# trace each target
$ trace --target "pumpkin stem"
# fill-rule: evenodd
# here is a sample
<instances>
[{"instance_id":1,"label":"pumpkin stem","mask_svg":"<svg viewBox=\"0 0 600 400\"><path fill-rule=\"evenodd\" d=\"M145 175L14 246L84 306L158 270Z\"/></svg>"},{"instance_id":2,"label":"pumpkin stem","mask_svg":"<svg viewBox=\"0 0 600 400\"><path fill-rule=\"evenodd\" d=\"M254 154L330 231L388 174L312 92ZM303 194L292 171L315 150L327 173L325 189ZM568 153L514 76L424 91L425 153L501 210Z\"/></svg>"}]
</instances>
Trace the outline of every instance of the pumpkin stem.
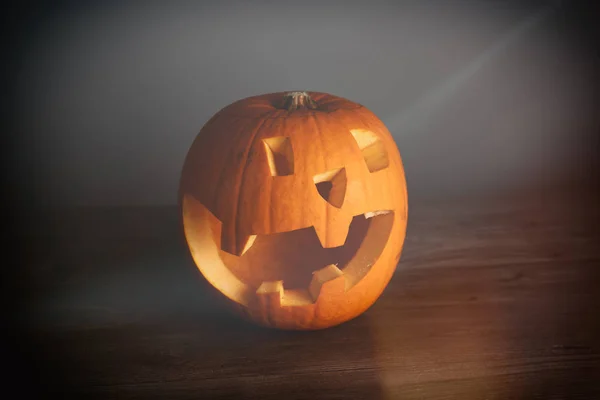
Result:
<instances>
[{"instance_id":1,"label":"pumpkin stem","mask_svg":"<svg viewBox=\"0 0 600 400\"><path fill-rule=\"evenodd\" d=\"M285 94L285 100L284 107L289 111L293 111L299 109L317 109L317 103L309 96L307 92L297 91L293 92L289 92Z\"/></svg>"}]
</instances>

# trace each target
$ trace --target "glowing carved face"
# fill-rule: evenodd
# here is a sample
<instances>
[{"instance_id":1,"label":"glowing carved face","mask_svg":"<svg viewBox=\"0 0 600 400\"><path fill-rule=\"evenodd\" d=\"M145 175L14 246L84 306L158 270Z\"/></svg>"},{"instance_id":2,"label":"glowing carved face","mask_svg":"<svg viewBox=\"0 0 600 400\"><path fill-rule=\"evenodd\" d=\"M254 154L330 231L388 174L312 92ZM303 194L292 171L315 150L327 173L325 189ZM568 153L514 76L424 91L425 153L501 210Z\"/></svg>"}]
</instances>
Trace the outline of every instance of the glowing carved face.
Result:
<instances>
[{"instance_id":1,"label":"glowing carved face","mask_svg":"<svg viewBox=\"0 0 600 400\"><path fill-rule=\"evenodd\" d=\"M407 207L405 178L399 154L391 136L380 120L364 107L337 97L321 93L301 94L285 97L282 92L240 100L220 111L207 123L190 148L183 170L180 193L186 239L196 264L208 281L225 296L237 304L242 312L256 322L275 327L290 329L318 329L338 324L359 315L375 302L393 274L401 252L406 227Z\"/></svg>"}]
</instances>

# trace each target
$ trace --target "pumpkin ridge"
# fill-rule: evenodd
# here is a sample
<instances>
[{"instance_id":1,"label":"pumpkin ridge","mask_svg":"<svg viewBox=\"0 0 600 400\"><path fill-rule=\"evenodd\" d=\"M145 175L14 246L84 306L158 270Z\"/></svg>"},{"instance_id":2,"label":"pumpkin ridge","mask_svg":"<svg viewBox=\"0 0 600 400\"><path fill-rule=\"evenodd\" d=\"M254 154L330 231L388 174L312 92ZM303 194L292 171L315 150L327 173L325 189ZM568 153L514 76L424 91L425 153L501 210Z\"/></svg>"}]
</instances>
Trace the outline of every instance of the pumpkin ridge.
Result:
<instances>
[{"instance_id":1,"label":"pumpkin ridge","mask_svg":"<svg viewBox=\"0 0 600 400\"><path fill-rule=\"evenodd\" d=\"M256 140L259 136L260 131L262 130L265 125L267 121L262 119L259 124L256 128L249 141L248 149L246 152L244 160L244 165L241 172L239 181L239 185L237 187L237 194L233 211L232 219L234 222L235 231L233 237L234 243L233 245L237 253L238 242L237 238L240 233L240 221L238 217L239 212L240 200L243 193L243 189L245 181L247 169L251 160L250 154L253 150Z\"/></svg>"},{"instance_id":2,"label":"pumpkin ridge","mask_svg":"<svg viewBox=\"0 0 600 400\"><path fill-rule=\"evenodd\" d=\"M311 119L315 127L316 135L319 139L319 142L321 146L321 151L323 154L326 150L322 135L324 130L320 127L318 119L314 115L310 115ZM325 230L324 235L324 240L327 241L329 227L327 222L329 219L329 207L325 201L322 206L325 210L324 212L325 216L324 221ZM324 163L322 170L327 171L328 169L327 160L324 159ZM316 185L315 188L316 191Z\"/></svg>"},{"instance_id":3,"label":"pumpkin ridge","mask_svg":"<svg viewBox=\"0 0 600 400\"><path fill-rule=\"evenodd\" d=\"M224 174L226 170L226 163L224 163L222 168L219 170L218 175L217 182L221 182ZM216 205L218 201L218 198L221 194L219 190L215 190L212 200L210 203L212 205ZM227 154L227 159L234 159L235 157L234 152L235 148L231 148L229 152ZM242 134L243 133L239 132L234 136L236 140L238 137L242 135ZM216 209L212 211L216 212ZM223 115L225 114L220 114ZM234 139L233 137L232 140Z\"/></svg>"}]
</instances>

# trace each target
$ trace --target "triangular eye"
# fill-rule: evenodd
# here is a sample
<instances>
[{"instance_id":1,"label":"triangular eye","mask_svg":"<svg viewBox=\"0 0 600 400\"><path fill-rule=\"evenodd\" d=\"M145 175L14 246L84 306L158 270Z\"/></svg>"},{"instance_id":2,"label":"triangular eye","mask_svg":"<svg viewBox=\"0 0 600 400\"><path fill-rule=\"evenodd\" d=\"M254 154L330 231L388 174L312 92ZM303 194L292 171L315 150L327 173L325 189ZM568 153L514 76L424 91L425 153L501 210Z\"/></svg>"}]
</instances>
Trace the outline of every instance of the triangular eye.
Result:
<instances>
[{"instance_id":1,"label":"triangular eye","mask_svg":"<svg viewBox=\"0 0 600 400\"><path fill-rule=\"evenodd\" d=\"M314 176L313 179L319 194L328 202L333 206L337 208L341 207L345 198L347 182L346 172L345 168L338 168L340 169L331 170Z\"/></svg>"},{"instance_id":2,"label":"triangular eye","mask_svg":"<svg viewBox=\"0 0 600 400\"><path fill-rule=\"evenodd\" d=\"M272 176L279 176L292 175L294 172L294 159L293 150L289 138L281 136L279 137L274 137L263 140L267 154L268 163Z\"/></svg>"},{"instance_id":3,"label":"triangular eye","mask_svg":"<svg viewBox=\"0 0 600 400\"><path fill-rule=\"evenodd\" d=\"M383 142L376 134L370 131L361 129L352 129L351 133L356 141L361 151L368 168L371 173L381 170L388 167L389 161L387 151Z\"/></svg>"}]
</instances>

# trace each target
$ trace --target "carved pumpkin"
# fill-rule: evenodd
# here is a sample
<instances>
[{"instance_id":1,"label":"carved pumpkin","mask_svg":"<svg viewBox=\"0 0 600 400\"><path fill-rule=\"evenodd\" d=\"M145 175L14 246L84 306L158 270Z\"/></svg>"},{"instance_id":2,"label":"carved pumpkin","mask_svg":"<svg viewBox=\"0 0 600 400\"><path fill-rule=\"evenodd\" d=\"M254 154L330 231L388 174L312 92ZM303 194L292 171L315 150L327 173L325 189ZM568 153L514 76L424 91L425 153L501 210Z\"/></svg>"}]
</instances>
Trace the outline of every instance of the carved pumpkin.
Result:
<instances>
[{"instance_id":1,"label":"carved pumpkin","mask_svg":"<svg viewBox=\"0 0 600 400\"><path fill-rule=\"evenodd\" d=\"M407 217L407 197L405 177L399 152L391 135L382 122L365 107L342 98L322 93L291 92L261 95L240 100L222 109L207 122L189 149L183 168L179 192L184 233L194 261L203 276L246 317L259 324L282 329L320 329L340 324L361 314L377 300L390 280L399 260L405 236Z\"/></svg>"}]
</instances>

